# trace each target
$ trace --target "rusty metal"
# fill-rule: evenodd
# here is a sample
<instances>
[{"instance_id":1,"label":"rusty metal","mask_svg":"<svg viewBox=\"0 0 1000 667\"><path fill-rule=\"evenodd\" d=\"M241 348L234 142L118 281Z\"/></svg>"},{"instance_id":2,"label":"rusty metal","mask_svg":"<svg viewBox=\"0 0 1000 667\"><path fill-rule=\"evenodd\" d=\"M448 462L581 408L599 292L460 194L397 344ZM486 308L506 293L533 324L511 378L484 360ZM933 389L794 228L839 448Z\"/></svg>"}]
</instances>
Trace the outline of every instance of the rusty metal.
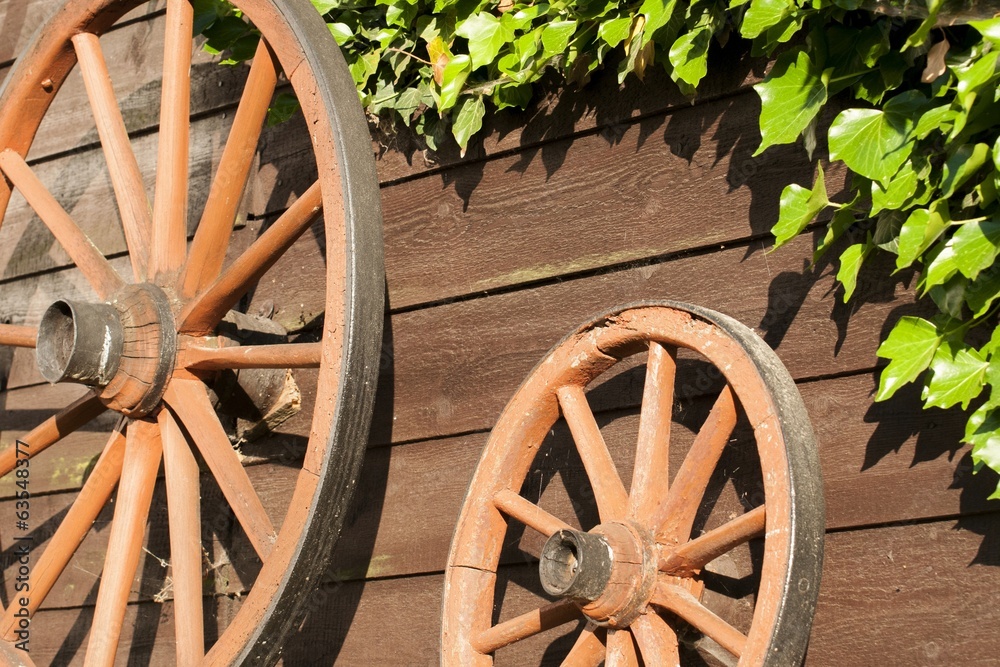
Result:
<instances>
[{"instance_id":1,"label":"rusty metal","mask_svg":"<svg viewBox=\"0 0 1000 667\"><path fill-rule=\"evenodd\" d=\"M442 633L442 665L493 665L493 651L576 619L588 622L567 658L567 664L597 664L602 657L610 664L676 664L680 660L679 637L705 635L703 644L721 647L725 660L744 666L797 665L803 657L816 601L822 556L823 503L817 456L809 422L795 387L771 350L747 328L728 317L695 306L668 302L622 308L592 320L555 346L523 383L495 425L474 477L458 523L446 571ZM623 359L648 352L632 485L626 490L587 398L585 388ZM544 440L560 420L566 421L589 481L600 524L573 528L574 517L561 517L520 495ZM692 527L713 473L741 415L751 425L763 475L764 503L702 535L693 534ZM679 350L690 350L709 362L725 383L673 481L668 484L670 434ZM510 526L519 522L548 538L538 556L541 587L557 601L498 624L493 620L503 596L497 589L498 573ZM704 568L751 540L763 540L763 562L750 628L733 626L704 597Z\"/></svg>"}]
</instances>

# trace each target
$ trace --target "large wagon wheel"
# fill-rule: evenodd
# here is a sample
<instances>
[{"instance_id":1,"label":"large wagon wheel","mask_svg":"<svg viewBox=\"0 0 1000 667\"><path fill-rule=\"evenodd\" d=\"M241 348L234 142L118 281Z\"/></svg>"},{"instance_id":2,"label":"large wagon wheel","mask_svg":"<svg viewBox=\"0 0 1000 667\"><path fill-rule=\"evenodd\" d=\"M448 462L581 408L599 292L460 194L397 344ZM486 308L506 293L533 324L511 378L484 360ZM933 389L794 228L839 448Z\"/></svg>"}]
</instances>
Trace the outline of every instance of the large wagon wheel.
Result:
<instances>
[{"instance_id":1,"label":"large wagon wheel","mask_svg":"<svg viewBox=\"0 0 1000 667\"><path fill-rule=\"evenodd\" d=\"M69 0L40 31L0 90L0 214L5 213L13 191L19 191L89 282L94 298L82 301L58 300L47 310L39 326L0 325L0 345L37 349L38 366L48 381L88 384L88 393L23 436L22 451L35 456L108 410L122 415L82 489L43 552L31 556L30 590L13 597L0 619L0 652L10 664L32 664L28 655L16 649L22 615L36 612L117 487L108 545L86 650L87 665L114 664L161 461L166 489L178 665L270 663L279 655L282 636L300 620L301 602L321 581L359 471L371 416L381 337L383 293L379 195L367 125L345 62L317 12L307 0L233 0L262 35L200 222L189 245L187 227L190 83L193 7L187 0L167 0L155 193L150 204L108 72L99 37L144 0ZM286 508L273 521L213 406L211 384L220 369L318 368L311 431ZM24 160L51 102L74 65L81 69L117 200L133 275L127 280L105 258ZM240 346L218 334L221 320L319 217L324 219L326 282L314 288L326 297L321 341ZM227 248L267 111L283 72L302 105L319 178L239 256L227 264ZM199 466L212 477L258 559L253 583L227 628L204 616L202 529ZM0 475L16 475L26 464L13 446L0 454Z\"/></svg>"},{"instance_id":2,"label":"large wagon wheel","mask_svg":"<svg viewBox=\"0 0 1000 667\"><path fill-rule=\"evenodd\" d=\"M474 477L457 528L446 573L442 645L445 665L488 665L522 644L547 645L534 637L574 621L583 626L562 665L672 665L683 664L795 665L803 658L818 591L823 539L823 499L814 440L800 396L775 355L753 332L727 316L678 302L625 308L589 323L558 344L527 378L504 411L491 436ZM585 388L625 358L645 354L646 370L630 485L623 483L615 461L590 406ZM692 534L708 488L716 489L721 457L742 447L730 442L739 423L756 444L763 493L742 494L743 514L730 513L700 535ZM596 505L595 527L578 531L569 522L587 523L583 498L550 513L543 505L533 469L549 465L570 490L569 458L548 445L560 416L567 423ZM549 603L533 603L526 613L504 614L505 600L516 587L502 585L505 569L497 569L513 543L534 532L547 539L538 554L541 583ZM748 559L760 583L741 622L729 617L709 590L712 562L724 562L728 554L760 542L763 537L762 555ZM678 435L670 436L676 389L708 389L714 377L719 394L673 476L668 470ZM610 381L605 395L619 393L626 381ZM677 373L678 368L697 373L697 378Z\"/></svg>"}]
</instances>

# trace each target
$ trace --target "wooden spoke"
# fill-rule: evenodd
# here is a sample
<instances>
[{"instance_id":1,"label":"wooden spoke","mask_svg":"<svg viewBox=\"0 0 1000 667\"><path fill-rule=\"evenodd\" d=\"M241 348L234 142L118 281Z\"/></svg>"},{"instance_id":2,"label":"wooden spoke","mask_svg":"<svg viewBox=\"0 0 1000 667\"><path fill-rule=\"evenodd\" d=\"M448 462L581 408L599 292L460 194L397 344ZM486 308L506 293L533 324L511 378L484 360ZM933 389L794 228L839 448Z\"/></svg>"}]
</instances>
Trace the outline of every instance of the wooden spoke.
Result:
<instances>
[{"instance_id":1,"label":"wooden spoke","mask_svg":"<svg viewBox=\"0 0 1000 667\"><path fill-rule=\"evenodd\" d=\"M678 640L675 631L657 614L651 610L636 619L630 627L633 633L641 655L645 664L666 667L679 667L680 660Z\"/></svg>"},{"instance_id":2,"label":"wooden spoke","mask_svg":"<svg viewBox=\"0 0 1000 667\"><path fill-rule=\"evenodd\" d=\"M661 492L667 488L669 477L669 456L670 436L676 367L676 349L666 347L654 341L650 342L641 411L636 455L629 501L629 517L634 520L639 519L646 520L653 515Z\"/></svg>"},{"instance_id":3,"label":"wooden spoke","mask_svg":"<svg viewBox=\"0 0 1000 667\"><path fill-rule=\"evenodd\" d=\"M87 534L100 512L107 503L121 475L126 443L124 434L115 430L77 497L39 558L32 566L28 590L17 595L28 600L27 609L32 616L44 600ZM14 615L23 609L20 604L10 604L0 622L0 635L9 642L14 640L19 619Z\"/></svg>"},{"instance_id":4,"label":"wooden spoke","mask_svg":"<svg viewBox=\"0 0 1000 667\"><path fill-rule=\"evenodd\" d=\"M650 602L675 614L706 635L713 639L724 648L738 658L742 655L747 639L744 635L702 604L686 590L676 585L659 583Z\"/></svg>"},{"instance_id":5,"label":"wooden spoke","mask_svg":"<svg viewBox=\"0 0 1000 667\"><path fill-rule=\"evenodd\" d=\"M761 505L747 513L682 545L660 561L660 571L675 576L691 576L703 569L706 564L749 540L763 535L765 530L765 506Z\"/></svg>"},{"instance_id":6,"label":"wooden spoke","mask_svg":"<svg viewBox=\"0 0 1000 667\"><path fill-rule=\"evenodd\" d=\"M557 395L564 416L567 422L593 488L601 520L605 522L624 518L628 500L627 494L586 398L583 388L575 385L569 385L558 390Z\"/></svg>"},{"instance_id":7,"label":"wooden spoke","mask_svg":"<svg viewBox=\"0 0 1000 667\"><path fill-rule=\"evenodd\" d=\"M143 180L117 101L98 36L91 33L78 33L72 39L101 142L119 209L134 275L137 282L145 280L151 229L151 211Z\"/></svg>"},{"instance_id":8,"label":"wooden spoke","mask_svg":"<svg viewBox=\"0 0 1000 667\"><path fill-rule=\"evenodd\" d=\"M168 509L171 567L174 592L176 647L176 665L184 667L200 664L204 656L204 629L202 599L202 556L199 469L188 443L169 410L161 410L157 418L161 431Z\"/></svg>"},{"instance_id":9,"label":"wooden spoke","mask_svg":"<svg viewBox=\"0 0 1000 667\"><path fill-rule=\"evenodd\" d=\"M638 667L639 662L631 632L628 629L608 630L607 643L606 659L605 663L606 667Z\"/></svg>"},{"instance_id":10,"label":"wooden spoke","mask_svg":"<svg viewBox=\"0 0 1000 667\"><path fill-rule=\"evenodd\" d=\"M572 529L569 525L511 490L502 490L494 496L494 505L501 511L509 516L534 529L545 536L549 537L560 530L567 530Z\"/></svg>"},{"instance_id":11,"label":"wooden spoke","mask_svg":"<svg viewBox=\"0 0 1000 667\"><path fill-rule=\"evenodd\" d=\"M193 347L182 350L179 354L179 362L182 367L201 370L243 369L250 368L316 368L320 367L322 343L305 343L215 348Z\"/></svg>"},{"instance_id":12,"label":"wooden spoke","mask_svg":"<svg viewBox=\"0 0 1000 667\"><path fill-rule=\"evenodd\" d=\"M25 453L31 458L88 423L107 409L93 392L89 392L44 421L20 439L26 446L22 445L20 458L24 458ZM0 452L0 476L6 475L14 469L18 455L18 447L16 443Z\"/></svg>"},{"instance_id":13,"label":"wooden spoke","mask_svg":"<svg viewBox=\"0 0 1000 667\"><path fill-rule=\"evenodd\" d=\"M161 456L161 442L159 430L154 422L134 421L128 426L123 466L102 576L85 661L86 667L101 667L113 665L122 628L132 582L138 567L149 509Z\"/></svg>"},{"instance_id":14,"label":"wooden spoke","mask_svg":"<svg viewBox=\"0 0 1000 667\"><path fill-rule=\"evenodd\" d=\"M274 60L265 40L261 39L254 57L245 87L198 227L193 240L182 283L182 294L189 298L207 286L219 275L230 239L239 204L244 190L265 118L275 89L277 78Z\"/></svg>"},{"instance_id":15,"label":"wooden spoke","mask_svg":"<svg viewBox=\"0 0 1000 667\"><path fill-rule=\"evenodd\" d=\"M606 631L593 624L588 624L581 633L561 664L562 667L598 667L604 661L606 650L602 636L606 636Z\"/></svg>"},{"instance_id":16,"label":"wooden spoke","mask_svg":"<svg viewBox=\"0 0 1000 667\"><path fill-rule=\"evenodd\" d=\"M99 297L105 298L124 286L124 282L99 250L49 192L20 155L12 150L8 149L0 153L0 169L19 190L29 204L84 275Z\"/></svg>"},{"instance_id":17,"label":"wooden spoke","mask_svg":"<svg viewBox=\"0 0 1000 667\"><path fill-rule=\"evenodd\" d=\"M690 534L701 499L724 448L735 426L737 417L736 408L731 390L727 384L717 399L709 415L696 437L664 500L659 506L654 517L658 541L675 543L686 541Z\"/></svg>"},{"instance_id":18,"label":"wooden spoke","mask_svg":"<svg viewBox=\"0 0 1000 667\"><path fill-rule=\"evenodd\" d=\"M238 258L222 274L207 290L190 302L180 315L180 332L199 335L208 333L237 302L302 234L310 226L322 209L322 200L319 183L313 185L284 213Z\"/></svg>"},{"instance_id":19,"label":"wooden spoke","mask_svg":"<svg viewBox=\"0 0 1000 667\"><path fill-rule=\"evenodd\" d=\"M204 385L197 381L175 379L167 389L164 399L189 433L194 444L204 459L236 516L261 560L266 561L276 539L276 534L264 507L214 411Z\"/></svg>"},{"instance_id":20,"label":"wooden spoke","mask_svg":"<svg viewBox=\"0 0 1000 667\"><path fill-rule=\"evenodd\" d=\"M193 22L193 5L186 0L167 0L166 23L156 179L153 214L152 243L149 272L153 275L174 271L182 266L186 251L189 151L190 81Z\"/></svg>"},{"instance_id":21,"label":"wooden spoke","mask_svg":"<svg viewBox=\"0 0 1000 667\"><path fill-rule=\"evenodd\" d=\"M521 615L492 627L481 634L473 643L474 649L483 654L492 653L498 649L580 618L581 612L572 600L560 600Z\"/></svg>"},{"instance_id":22,"label":"wooden spoke","mask_svg":"<svg viewBox=\"0 0 1000 667\"><path fill-rule=\"evenodd\" d=\"M34 348L36 345L37 329L31 327L5 324L0 324L0 345L17 347Z\"/></svg>"}]
</instances>

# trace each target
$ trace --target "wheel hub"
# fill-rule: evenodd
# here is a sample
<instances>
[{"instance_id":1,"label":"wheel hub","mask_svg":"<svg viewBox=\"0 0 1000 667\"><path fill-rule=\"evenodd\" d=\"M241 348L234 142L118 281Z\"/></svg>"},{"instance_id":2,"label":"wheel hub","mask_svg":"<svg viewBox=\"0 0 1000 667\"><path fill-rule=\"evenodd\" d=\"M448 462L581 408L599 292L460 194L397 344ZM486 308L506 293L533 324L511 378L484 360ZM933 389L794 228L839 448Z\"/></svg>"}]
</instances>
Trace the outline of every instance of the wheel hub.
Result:
<instances>
[{"instance_id":1,"label":"wheel hub","mask_svg":"<svg viewBox=\"0 0 1000 667\"><path fill-rule=\"evenodd\" d=\"M158 406L171 376L176 361L177 333L168 297L159 287L145 283L129 286L116 294L108 303L92 303L57 300L45 311L38 330L37 363L42 376L51 383L72 382L93 387L107 407L132 417L146 416Z\"/></svg>"},{"instance_id":2,"label":"wheel hub","mask_svg":"<svg viewBox=\"0 0 1000 667\"><path fill-rule=\"evenodd\" d=\"M615 628L625 628L643 612L651 599L657 576L657 552L652 535L631 524L609 521L588 532L562 530L553 534L543 546L539 567L541 583L548 594L574 600L586 616L597 625Z\"/></svg>"}]
</instances>

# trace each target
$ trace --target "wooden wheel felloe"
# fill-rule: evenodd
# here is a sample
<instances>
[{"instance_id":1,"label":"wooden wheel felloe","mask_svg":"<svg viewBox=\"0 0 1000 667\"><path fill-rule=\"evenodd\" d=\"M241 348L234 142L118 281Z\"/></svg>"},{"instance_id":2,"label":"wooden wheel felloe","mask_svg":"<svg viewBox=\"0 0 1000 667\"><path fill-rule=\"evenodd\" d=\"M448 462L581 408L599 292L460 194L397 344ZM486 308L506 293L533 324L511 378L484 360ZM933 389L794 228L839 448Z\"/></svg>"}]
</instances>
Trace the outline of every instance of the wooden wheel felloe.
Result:
<instances>
[{"instance_id":1,"label":"wooden wheel felloe","mask_svg":"<svg viewBox=\"0 0 1000 667\"><path fill-rule=\"evenodd\" d=\"M622 308L587 324L556 345L519 388L493 430L474 477L459 520L446 571L442 639L443 665L525 664L529 650L543 650L554 641L568 651L562 665L673 665L682 664L797 665L803 659L817 597L823 548L824 508L818 460L811 428L796 387L772 351L752 331L727 316L690 305L668 302ZM646 361L639 417L618 413L596 419L590 400L620 402L637 371L636 360ZM521 560L526 552L539 563L534 585ZM616 423L636 426L625 436Z\"/></svg>"},{"instance_id":2,"label":"wooden wheel felloe","mask_svg":"<svg viewBox=\"0 0 1000 667\"><path fill-rule=\"evenodd\" d=\"M349 71L324 24L308 0L235 0L234 4L262 35L193 239L188 232L190 105L193 6L186 0L167 0L165 45L162 54L162 83L154 190L150 199L115 94L101 37L142 0L69 0L40 31L0 90L0 211L4 215L15 191L21 194L81 273L93 294L55 300L38 323L0 324L0 345L35 349L40 372L49 382L80 385L81 397L19 438L25 444L0 451L0 475L12 475L60 448L61 441L108 411L121 414L84 483L49 540L32 548L30 583L22 604L10 599L0 618L0 663L29 664L40 654L17 651L19 617L35 614L92 531L92 524L115 494L106 551L94 609L84 649L87 665L109 665L129 658L117 648L126 631L154 493L162 476L168 521L172 619L177 665L270 664L280 654L281 638L300 621L305 599L321 582L359 471L371 417L381 338L383 287L379 194L367 125ZM44 115L74 66L81 72L117 203L129 257L116 268L62 206L26 159ZM300 383L313 381L311 425L297 458L280 451L282 466L298 466L283 502L266 502L222 422L216 383L221 373L235 369L285 369ZM290 85L301 104L319 179L240 253L229 245L268 109L277 87ZM268 335L264 344L239 345L241 322L232 312L268 270L316 222L325 236L325 282L314 286L325 298L325 315L317 328L295 336ZM204 588L206 515L218 515L221 508L205 506L206 484L220 492L251 555L241 574L247 583L229 620L211 617L213 592ZM45 625L31 625L34 649Z\"/></svg>"}]
</instances>

